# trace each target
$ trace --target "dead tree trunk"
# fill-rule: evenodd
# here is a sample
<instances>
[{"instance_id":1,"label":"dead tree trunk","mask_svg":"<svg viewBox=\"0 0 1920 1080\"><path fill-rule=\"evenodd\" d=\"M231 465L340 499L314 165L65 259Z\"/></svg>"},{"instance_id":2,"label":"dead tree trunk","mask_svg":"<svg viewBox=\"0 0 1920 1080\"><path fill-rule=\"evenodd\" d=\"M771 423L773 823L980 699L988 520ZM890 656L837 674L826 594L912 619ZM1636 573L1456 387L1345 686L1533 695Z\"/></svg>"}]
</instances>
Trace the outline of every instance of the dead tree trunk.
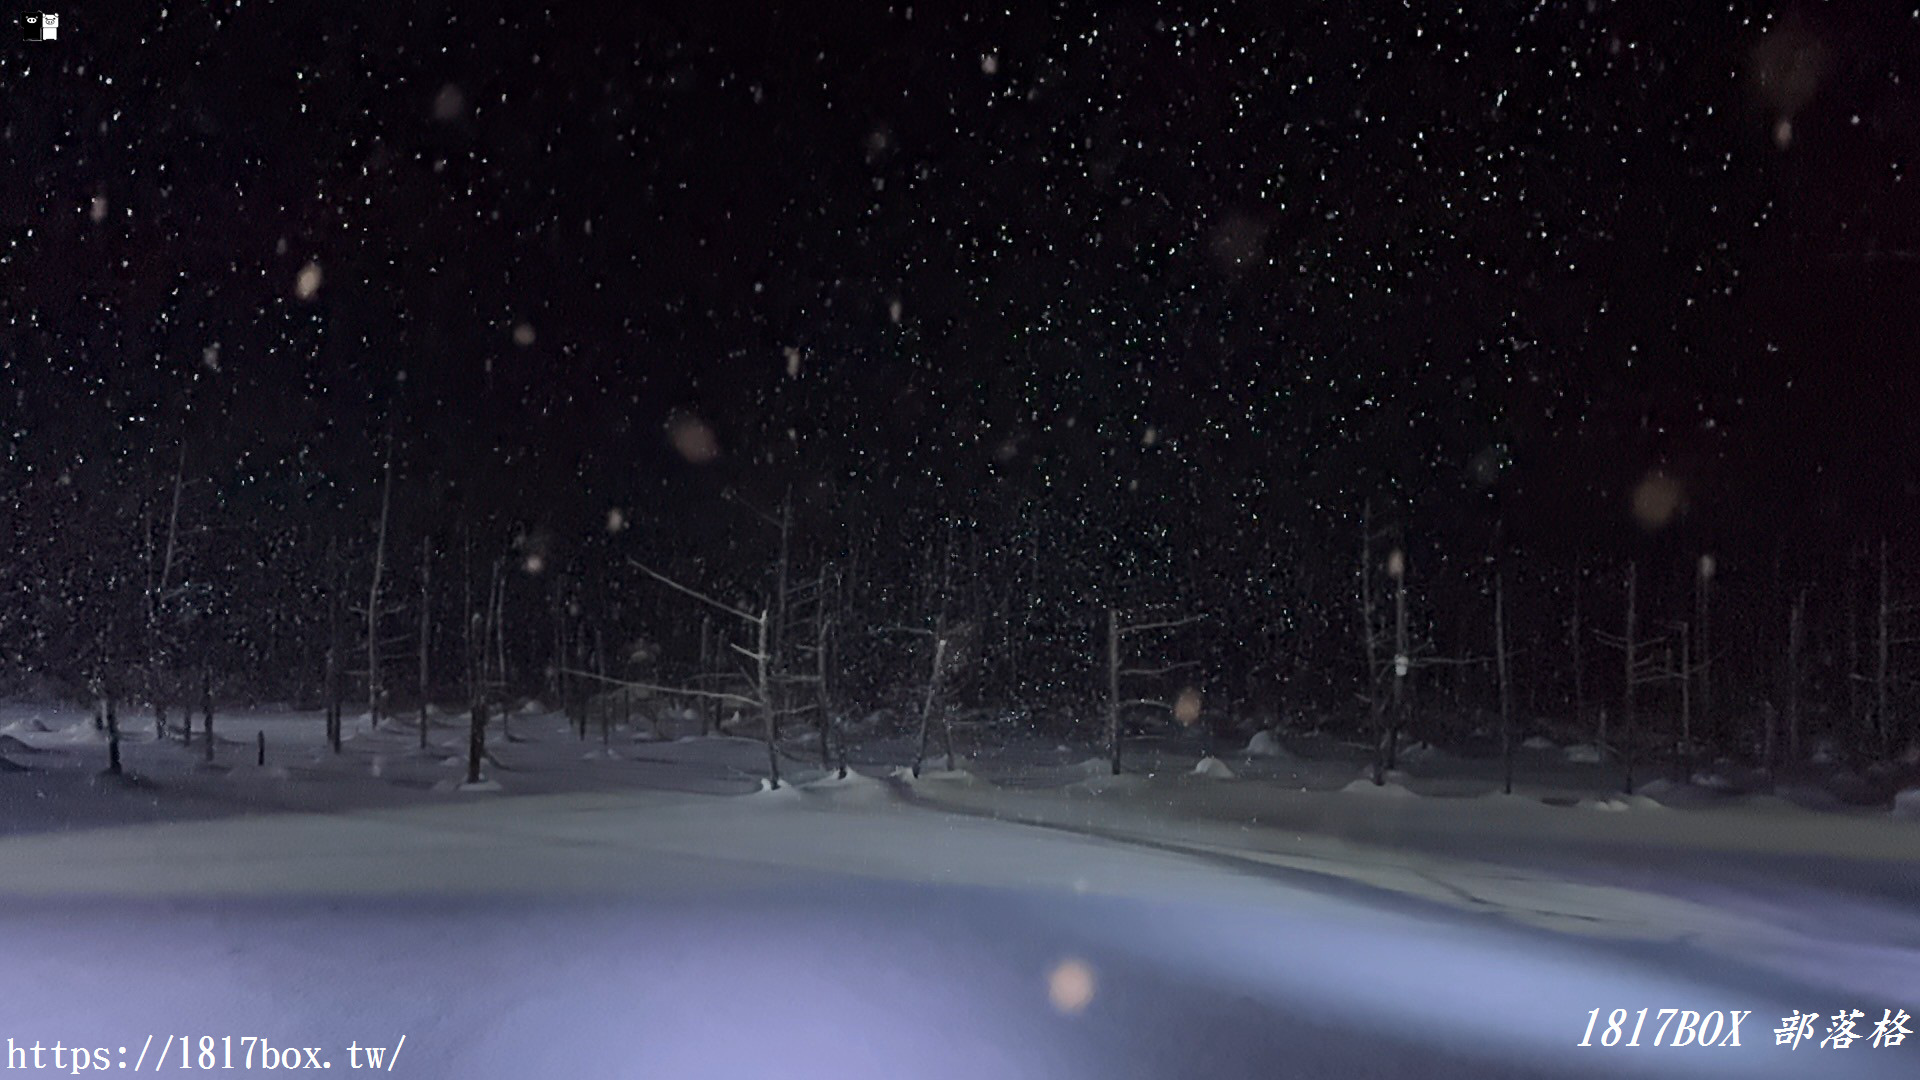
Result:
<instances>
[{"instance_id":1,"label":"dead tree trunk","mask_svg":"<svg viewBox=\"0 0 1920 1080\"><path fill-rule=\"evenodd\" d=\"M1879 593L1877 624L1874 709L1882 760L1892 757L1893 725L1889 710L1889 683L1892 605L1890 589L1888 543L1883 536L1879 548L1878 585Z\"/></svg>"},{"instance_id":2,"label":"dead tree trunk","mask_svg":"<svg viewBox=\"0 0 1920 1080\"><path fill-rule=\"evenodd\" d=\"M381 677L379 619L385 561L384 560L389 520L392 472L392 441L389 433L383 467L381 506L366 617L369 719L370 725L378 726L383 689Z\"/></svg>"},{"instance_id":3,"label":"dead tree trunk","mask_svg":"<svg viewBox=\"0 0 1920 1080\"><path fill-rule=\"evenodd\" d=\"M337 754L342 750L343 692L341 668L343 646L342 601L345 585L344 569L338 556L337 541L330 540L328 548L328 643L326 651L325 679L327 738L332 751Z\"/></svg>"},{"instance_id":4,"label":"dead tree trunk","mask_svg":"<svg viewBox=\"0 0 1920 1080\"><path fill-rule=\"evenodd\" d=\"M699 642L699 671L703 674L713 671L716 652L711 615L702 614ZM720 703L718 699L700 698L697 702L702 737L707 737L720 731Z\"/></svg>"},{"instance_id":5,"label":"dead tree trunk","mask_svg":"<svg viewBox=\"0 0 1920 1080\"><path fill-rule=\"evenodd\" d=\"M1845 598L1847 633L1847 656L1846 679L1848 699L1848 732L1858 732L1867 727L1862 691L1864 675L1861 669L1861 639L1859 621L1858 550L1850 548L1845 569Z\"/></svg>"},{"instance_id":6,"label":"dead tree trunk","mask_svg":"<svg viewBox=\"0 0 1920 1080\"><path fill-rule=\"evenodd\" d=\"M831 744L833 729L831 702L828 679L829 665L829 650L833 626L833 618L823 595L819 607L816 634L816 695L818 710L818 731L822 769L833 769L833 756ZM842 779L845 775L844 756L839 773ZM824 573L821 584L824 590Z\"/></svg>"},{"instance_id":7,"label":"dead tree trunk","mask_svg":"<svg viewBox=\"0 0 1920 1080\"><path fill-rule=\"evenodd\" d=\"M1584 650L1582 618L1583 568L1581 561L1576 560L1574 571L1572 609L1569 630L1569 641L1574 684L1574 717L1576 724L1584 719L1586 710Z\"/></svg>"},{"instance_id":8,"label":"dead tree trunk","mask_svg":"<svg viewBox=\"0 0 1920 1080\"><path fill-rule=\"evenodd\" d=\"M506 674L503 621L504 595L504 560L495 558L489 590L488 613L481 641L482 700L500 699L504 742L512 742L510 724L511 710L505 702ZM495 677L488 677L489 654L495 658Z\"/></svg>"},{"instance_id":9,"label":"dead tree trunk","mask_svg":"<svg viewBox=\"0 0 1920 1080\"><path fill-rule=\"evenodd\" d=\"M462 575L462 654L464 663L467 697L470 702L477 697L480 678L478 670L479 658L476 643L476 613L474 609L472 563L472 548L470 528L463 522L462 555L461 567Z\"/></svg>"},{"instance_id":10,"label":"dead tree trunk","mask_svg":"<svg viewBox=\"0 0 1920 1080\"><path fill-rule=\"evenodd\" d=\"M1122 731L1119 675L1120 671L1120 631L1117 611L1109 607L1107 625L1108 692L1107 743L1111 775L1121 774L1121 761Z\"/></svg>"},{"instance_id":11,"label":"dead tree trunk","mask_svg":"<svg viewBox=\"0 0 1920 1080\"><path fill-rule=\"evenodd\" d=\"M431 600L431 538L422 538L422 549L419 639L419 748L424 751L428 745L430 682Z\"/></svg>"},{"instance_id":12,"label":"dead tree trunk","mask_svg":"<svg viewBox=\"0 0 1920 1080\"><path fill-rule=\"evenodd\" d=\"M1698 560L1696 578L1696 648L1699 688L1698 716L1702 742L1718 742L1713 716L1713 674L1711 620L1712 583L1718 566L1712 554L1702 554Z\"/></svg>"},{"instance_id":13,"label":"dead tree trunk","mask_svg":"<svg viewBox=\"0 0 1920 1080\"><path fill-rule=\"evenodd\" d=\"M204 760L209 763L213 762L215 755L214 714L211 693L211 673L203 669L202 692L202 708L204 728ZM187 726L191 727L190 720Z\"/></svg>"},{"instance_id":14,"label":"dead tree trunk","mask_svg":"<svg viewBox=\"0 0 1920 1080\"><path fill-rule=\"evenodd\" d=\"M563 669L566 663L567 653L563 612L562 581L556 572L551 578L549 593L549 610L551 629L551 641L552 661L548 669L546 692L549 702L558 705L571 724L573 717L567 706Z\"/></svg>"},{"instance_id":15,"label":"dead tree trunk","mask_svg":"<svg viewBox=\"0 0 1920 1080\"><path fill-rule=\"evenodd\" d=\"M1379 659L1379 639L1376 629L1376 613L1372 578L1371 547L1372 537L1370 501L1363 505L1362 532L1362 548L1360 564L1360 599L1363 642L1365 653L1366 702L1375 742L1373 780L1376 785L1383 784L1386 758L1386 715L1381 695L1383 672Z\"/></svg>"},{"instance_id":16,"label":"dead tree trunk","mask_svg":"<svg viewBox=\"0 0 1920 1080\"><path fill-rule=\"evenodd\" d=\"M1681 696L1680 728L1674 752L1674 759L1684 780L1692 775L1693 751L1693 718L1692 695L1698 661L1695 655L1691 625L1681 621L1676 627L1680 640L1680 669L1673 675L1678 679Z\"/></svg>"},{"instance_id":17,"label":"dead tree trunk","mask_svg":"<svg viewBox=\"0 0 1920 1080\"><path fill-rule=\"evenodd\" d=\"M123 775L120 732L117 720L116 705L113 695L109 694L106 699L104 708L109 747L109 756L108 773L115 776Z\"/></svg>"},{"instance_id":18,"label":"dead tree trunk","mask_svg":"<svg viewBox=\"0 0 1920 1080\"><path fill-rule=\"evenodd\" d=\"M948 642L943 626L934 634L932 665L920 720L915 758L911 773L916 779L920 776L926 754L934 712L939 702L939 692ZM947 763L948 769L952 768L950 738L948 748L949 759Z\"/></svg>"},{"instance_id":19,"label":"dead tree trunk","mask_svg":"<svg viewBox=\"0 0 1920 1080\"><path fill-rule=\"evenodd\" d=\"M1633 792L1634 743L1636 706L1636 691L1638 683L1637 656L1637 562L1630 561L1627 572L1623 643L1624 671L1624 683L1621 736L1624 767L1624 788L1627 795Z\"/></svg>"},{"instance_id":20,"label":"dead tree trunk","mask_svg":"<svg viewBox=\"0 0 1920 1080\"><path fill-rule=\"evenodd\" d=\"M155 576L150 567L146 626L148 687L155 720L157 741L164 741L166 734L166 689L163 684L161 626L178 549L178 527L184 483L185 443L180 448L173 482L164 551ZM185 711L185 728L191 728L191 713Z\"/></svg>"},{"instance_id":21,"label":"dead tree trunk","mask_svg":"<svg viewBox=\"0 0 1920 1080\"><path fill-rule=\"evenodd\" d=\"M603 623L597 618L593 623L593 660L595 675L603 686L607 676L604 643ZM603 746L603 750L610 750L613 710L612 703L606 700L603 694L600 711L600 723Z\"/></svg>"},{"instance_id":22,"label":"dead tree trunk","mask_svg":"<svg viewBox=\"0 0 1920 1080\"><path fill-rule=\"evenodd\" d=\"M1511 795L1513 786L1514 760L1509 671L1504 608L1504 573L1496 570L1495 583L1495 650L1498 678L1504 782L1504 793Z\"/></svg>"},{"instance_id":23,"label":"dead tree trunk","mask_svg":"<svg viewBox=\"0 0 1920 1080\"><path fill-rule=\"evenodd\" d=\"M1804 640L1804 616L1806 593L1804 588L1797 592L1790 606L1787 645L1785 698L1786 704L1786 743L1787 763L1790 769L1800 762L1801 705L1800 701L1801 669Z\"/></svg>"},{"instance_id":24,"label":"dead tree trunk","mask_svg":"<svg viewBox=\"0 0 1920 1080\"><path fill-rule=\"evenodd\" d=\"M1406 722L1406 682L1411 670L1410 644L1408 636L1406 592L1406 562L1404 552L1396 547L1389 555L1387 569L1395 585L1394 661L1392 674L1391 715L1389 720L1385 763L1388 771L1397 767L1397 740Z\"/></svg>"},{"instance_id":25,"label":"dead tree trunk","mask_svg":"<svg viewBox=\"0 0 1920 1080\"><path fill-rule=\"evenodd\" d=\"M481 782L481 765L486 753L485 735L488 718L487 704L483 698L472 703L471 710L466 784L477 784Z\"/></svg>"},{"instance_id":26,"label":"dead tree trunk","mask_svg":"<svg viewBox=\"0 0 1920 1080\"><path fill-rule=\"evenodd\" d=\"M757 621L757 643L755 657L757 690L763 713L765 738L769 764L769 787L776 791L780 786L780 772L777 741L777 714L770 684L769 623L770 610L763 608Z\"/></svg>"},{"instance_id":27,"label":"dead tree trunk","mask_svg":"<svg viewBox=\"0 0 1920 1080\"><path fill-rule=\"evenodd\" d=\"M505 642L504 616L505 580L505 560L497 557L494 562L490 581L487 651L492 657L492 675L489 681L500 696L504 697L508 678Z\"/></svg>"},{"instance_id":28,"label":"dead tree trunk","mask_svg":"<svg viewBox=\"0 0 1920 1080\"><path fill-rule=\"evenodd\" d=\"M789 612L790 543L792 516L791 488L783 494L778 526L779 534L779 550L774 597L774 619L766 645L772 674L782 686L790 666L787 654L787 635ZM777 709L784 708L786 704L783 691L772 704Z\"/></svg>"}]
</instances>

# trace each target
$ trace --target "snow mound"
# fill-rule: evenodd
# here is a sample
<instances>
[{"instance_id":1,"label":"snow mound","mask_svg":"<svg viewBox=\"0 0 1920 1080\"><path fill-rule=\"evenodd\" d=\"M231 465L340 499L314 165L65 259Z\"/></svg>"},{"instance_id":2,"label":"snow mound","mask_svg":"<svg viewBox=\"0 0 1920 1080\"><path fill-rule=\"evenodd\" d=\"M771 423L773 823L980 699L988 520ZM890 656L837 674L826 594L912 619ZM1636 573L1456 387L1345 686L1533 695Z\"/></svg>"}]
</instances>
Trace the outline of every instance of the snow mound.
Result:
<instances>
[{"instance_id":1,"label":"snow mound","mask_svg":"<svg viewBox=\"0 0 1920 1080\"><path fill-rule=\"evenodd\" d=\"M1577 804L1582 808L1608 812L1625 812L1630 810L1665 809L1660 803L1644 795L1617 795L1606 797L1583 799Z\"/></svg>"},{"instance_id":2,"label":"snow mound","mask_svg":"<svg viewBox=\"0 0 1920 1080\"><path fill-rule=\"evenodd\" d=\"M1263 730L1255 733L1248 742L1244 750L1245 757L1253 758L1283 758L1289 756L1272 731Z\"/></svg>"},{"instance_id":3,"label":"snow mound","mask_svg":"<svg viewBox=\"0 0 1920 1080\"><path fill-rule=\"evenodd\" d=\"M1720 773L1709 770L1698 770L1691 777L1691 783L1699 787L1717 791L1732 791L1736 785L1727 777Z\"/></svg>"},{"instance_id":4,"label":"snow mound","mask_svg":"<svg viewBox=\"0 0 1920 1080\"><path fill-rule=\"evenodd\" d=\"M886 789L885 782L877 778L864 775L856 771L849 769L844 777L839 775L837 771L829 772L817 779L807 782L804 786L810 790L841 790L861 788L871 788Z\"/></svg>"},{"instance_id":5,"label":"snow mound","mask_svg":"<svg viewBox=\"0 0 1920 1080\"><path fill-rule=\"evenodd\" d=\"M1909 788L1899 792L1895 797L1891 815L1897 819L1920 822L1920 788Z\"/></svg>"},{"instance_id":6,"label":"snow mound","mask_svg":"<svg viewBox=\"0 0 1920 1080\"><path fill-rule=\"evenodd\" d=\"M976 782L977 778L973 773L965 770L939 770L923 767L919 777L915 778L911 766L900 766L893 769L892 776L896 779L910 784L931 781L968 784Z\"/></svg>"},{"instance_id":7,"label":"snow mound","mask_svg":"<svg viewBox=\"0 0 1920 1080\"><path fill-rule=\"evenodd\" d=\"M46 733L51 730L44 722L36 718L32 718L12 722L0 727L0 734L13 734L17 733L38 734Z\"/></svg>"},{"instance_id":8,"label":"snow mound","mask_svg":"<svg viewBox=\"0 0 1920 1080\"><path fill-rule=\"evenodd\" d=\"M772 780L767 777L762 777L757 780L758 787L748 797L769 802L786 802L795 800L801 797L802 791L800 787L790 781L783 781L778 788L772 787Z\"/></svg>"},{"instance_id":9,"label":"snow mound","mask_svg":"<svg viewBox=\"0 0 1920 1080\"><path fill-rule=\"evenodd\" d=\"M886 781L850 770L844 778L833 771L800 786L808 793L832 799L838 802L856 802L861 803L891 801L895 795L894 788Z\"/></svg>"},{"instance_id":10,"label":"snow mound","mask_svg":"<svg viewBox=\"0 0 1920 1080\"><path fill-rule=\"evenodd\" d=\"M1575 764L1599 764L1602 760L1601 750L1590 744L1581 743L1570 745L1564 748L1563 753L1566 761Z\"/></svg>"},{"instance_id":11,"label":"snow mound","mask_svg":"<svg viewBox=\"0 0 1920 1080\"><path fill-rule=\"evenodd\" d=\"M623 756L618 751L611 748L597 748L588 751L582 755L582 760L623 760Z\"/></svg>"},{"instance_id":12,"label":"snow mound","mask_svg":"<svg viewBox=\"0 0 1920 1080\"><path fill-rule=\"evenodd\" d=\"M1112 769L1110 760L1102 758L1088 758L1072 767L1076 770L1088 776L1097 777L1111 774Z\"/></svg>"},{"instance_id":13,"label":"snow mound","mask_svg":"<svg viewBox=\"0 0 1920 1080\"><path fill-rule=\"evenodd\" d=\"M1522 741L1522 748L1529 750L1552 750L1557 749L1556 744L1551 740L1541 735L1533 735Z\"/></svg>"},{"instance_id":14,"label":"snow mound","mask_svg":"<svg viewBox=\"0 0 1920 1080\"><path fill-rule=\"evenodd\" d=\"M1220 780L1229 780L1237 778L1234 773L1223 761L1215 757L1208 756L1201 759L1193 769L1193 775Z\"/></svg>"},{"instance_id":15,"label":"snow mound","mask_svg":"<svg viewBox=\"0 0 1920 1080\"><path fill-rule=\"evenodd\" d=\"M1401 760L1412 762L1438 762L1450 760L1449 754L1429 742L1418 741L1407 745L1399 750L1398 755Z\"/></svg>"},{"instance_id":16,"label":"snow mound","mask_svg":"<svg viewBox=\"0 0 1920 1080\"><path fill-rule=\"evenodd\" d=\"M1383 784L1377 785L1369 778L1358 779L1350 782L1341 789L1342 792L1379 798L1380 797L1401 799L1419 797L1413 792L1392 778L1390 773Z\"/></svg>"},{"instance_id":17,"label":"snow mound","mask_svg":"<svg viewBox=\"0 0 1920 1080\"><path fill-rule=\"evenodd\" d=\"M37 754L43 752L37 748L9 734L0 736L0 752L23 754Z\"/></svg>"},{"instance_id":18,"label":"snow mound","mask_svg":"<svg viewBox=\"0 0 1920 1080\"><path fill-rule=\"evenodd\" d=\"M436 793L448 793L452 792L493 793L503 792L504 788L496 780L484 779L475 783L468 783L460 778L448 778L435 783L430 790Z\"/></svg>"}]
</instances>

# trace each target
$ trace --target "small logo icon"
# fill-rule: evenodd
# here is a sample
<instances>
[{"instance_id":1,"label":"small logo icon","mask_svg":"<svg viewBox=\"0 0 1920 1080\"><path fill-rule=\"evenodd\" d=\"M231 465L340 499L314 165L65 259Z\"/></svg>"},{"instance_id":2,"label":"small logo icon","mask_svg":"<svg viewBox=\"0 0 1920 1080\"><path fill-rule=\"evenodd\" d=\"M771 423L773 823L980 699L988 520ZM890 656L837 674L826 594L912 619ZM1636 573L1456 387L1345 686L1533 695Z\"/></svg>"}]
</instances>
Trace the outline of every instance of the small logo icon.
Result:
<instances>
[{"instance_id":1,"label":"small logo icon","mask_svg":"<svg viewBox=\"0 0 1920 1080\"><path fill-rule=\"evenodd\" d=\"M30 13L23 14L22 19L25 41L50 41L57 40L60 20L58 13Z\"/></svg>"}]
</instances>

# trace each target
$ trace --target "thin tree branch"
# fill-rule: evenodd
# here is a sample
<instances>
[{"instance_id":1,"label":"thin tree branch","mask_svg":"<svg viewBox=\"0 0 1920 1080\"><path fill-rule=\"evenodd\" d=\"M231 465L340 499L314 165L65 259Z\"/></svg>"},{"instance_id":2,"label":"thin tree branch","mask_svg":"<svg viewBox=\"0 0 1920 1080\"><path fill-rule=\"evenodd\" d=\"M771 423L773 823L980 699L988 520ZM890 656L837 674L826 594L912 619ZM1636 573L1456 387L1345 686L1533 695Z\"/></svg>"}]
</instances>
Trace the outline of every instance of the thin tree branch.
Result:
<instances>
[{"instance_id":1,"label":"thin tree branch","mask_svg":"<svg viewBox=\"0 0 1920 1080\"><path fill-rule=\"evenodd\" d=\"M696 600L741 619L752 625L757 625L766 618L765 614L757 616L702 594L670 578L635 560L629 560L631 565L660 582Z\"/></svg>"}]
</instances>

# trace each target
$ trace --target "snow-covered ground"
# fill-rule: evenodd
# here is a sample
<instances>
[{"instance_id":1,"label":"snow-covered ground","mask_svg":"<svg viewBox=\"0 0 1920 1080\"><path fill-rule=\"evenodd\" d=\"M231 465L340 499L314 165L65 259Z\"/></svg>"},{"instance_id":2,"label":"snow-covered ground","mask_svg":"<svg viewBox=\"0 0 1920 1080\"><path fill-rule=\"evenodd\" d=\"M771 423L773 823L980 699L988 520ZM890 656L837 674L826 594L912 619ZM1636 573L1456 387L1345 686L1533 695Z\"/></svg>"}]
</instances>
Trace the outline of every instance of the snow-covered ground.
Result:
<instances>
[{"instance_id":1,"label":"snow-covered ground","mask_svg":"<svg viewBox=\"0 0 1920 1080\"><path fill-rule=\"evenodd\" d=\"M514 740L493 739L488 791L463 791L463 718L438 718L425 753L410 722L377 731L352 721L344 754L324 747L318 715L260 710L216 718L217 755L153 740L150 718L127 719L129 780L103 781L105 750L84 714L10 706L0 714L0 852L0 1036L115 1047L157 1034L265 1035L279 1044L343 1048L408 1038L396 1076L559 1076L1913 1076L1920 1040L1896 1048L1776 1048L1772 1030L1796 1011L1920 1012L1920 831L1887 811L1814 812L1775 797L1709 797L1692 786L1655 786L1653 797L1600 798L1552 747L1534 747L1516 796L1491 794L1482 768L1419 752L1382 788L1362 781L1356 758L1310 739L1269 738L1248 752L1143 747L1119 778L1087 749L1018 739L911 779L900 744L878 739L856 747L845 781L789 757L790 786L762 792L760 743L641 728L581 739L537 709L513 717ZM1739 1048L1577 1048L1591 1009L1747 1010ZM255 765L256 732L267 733L268 765Z\"/></svg>"}]
</instances>

